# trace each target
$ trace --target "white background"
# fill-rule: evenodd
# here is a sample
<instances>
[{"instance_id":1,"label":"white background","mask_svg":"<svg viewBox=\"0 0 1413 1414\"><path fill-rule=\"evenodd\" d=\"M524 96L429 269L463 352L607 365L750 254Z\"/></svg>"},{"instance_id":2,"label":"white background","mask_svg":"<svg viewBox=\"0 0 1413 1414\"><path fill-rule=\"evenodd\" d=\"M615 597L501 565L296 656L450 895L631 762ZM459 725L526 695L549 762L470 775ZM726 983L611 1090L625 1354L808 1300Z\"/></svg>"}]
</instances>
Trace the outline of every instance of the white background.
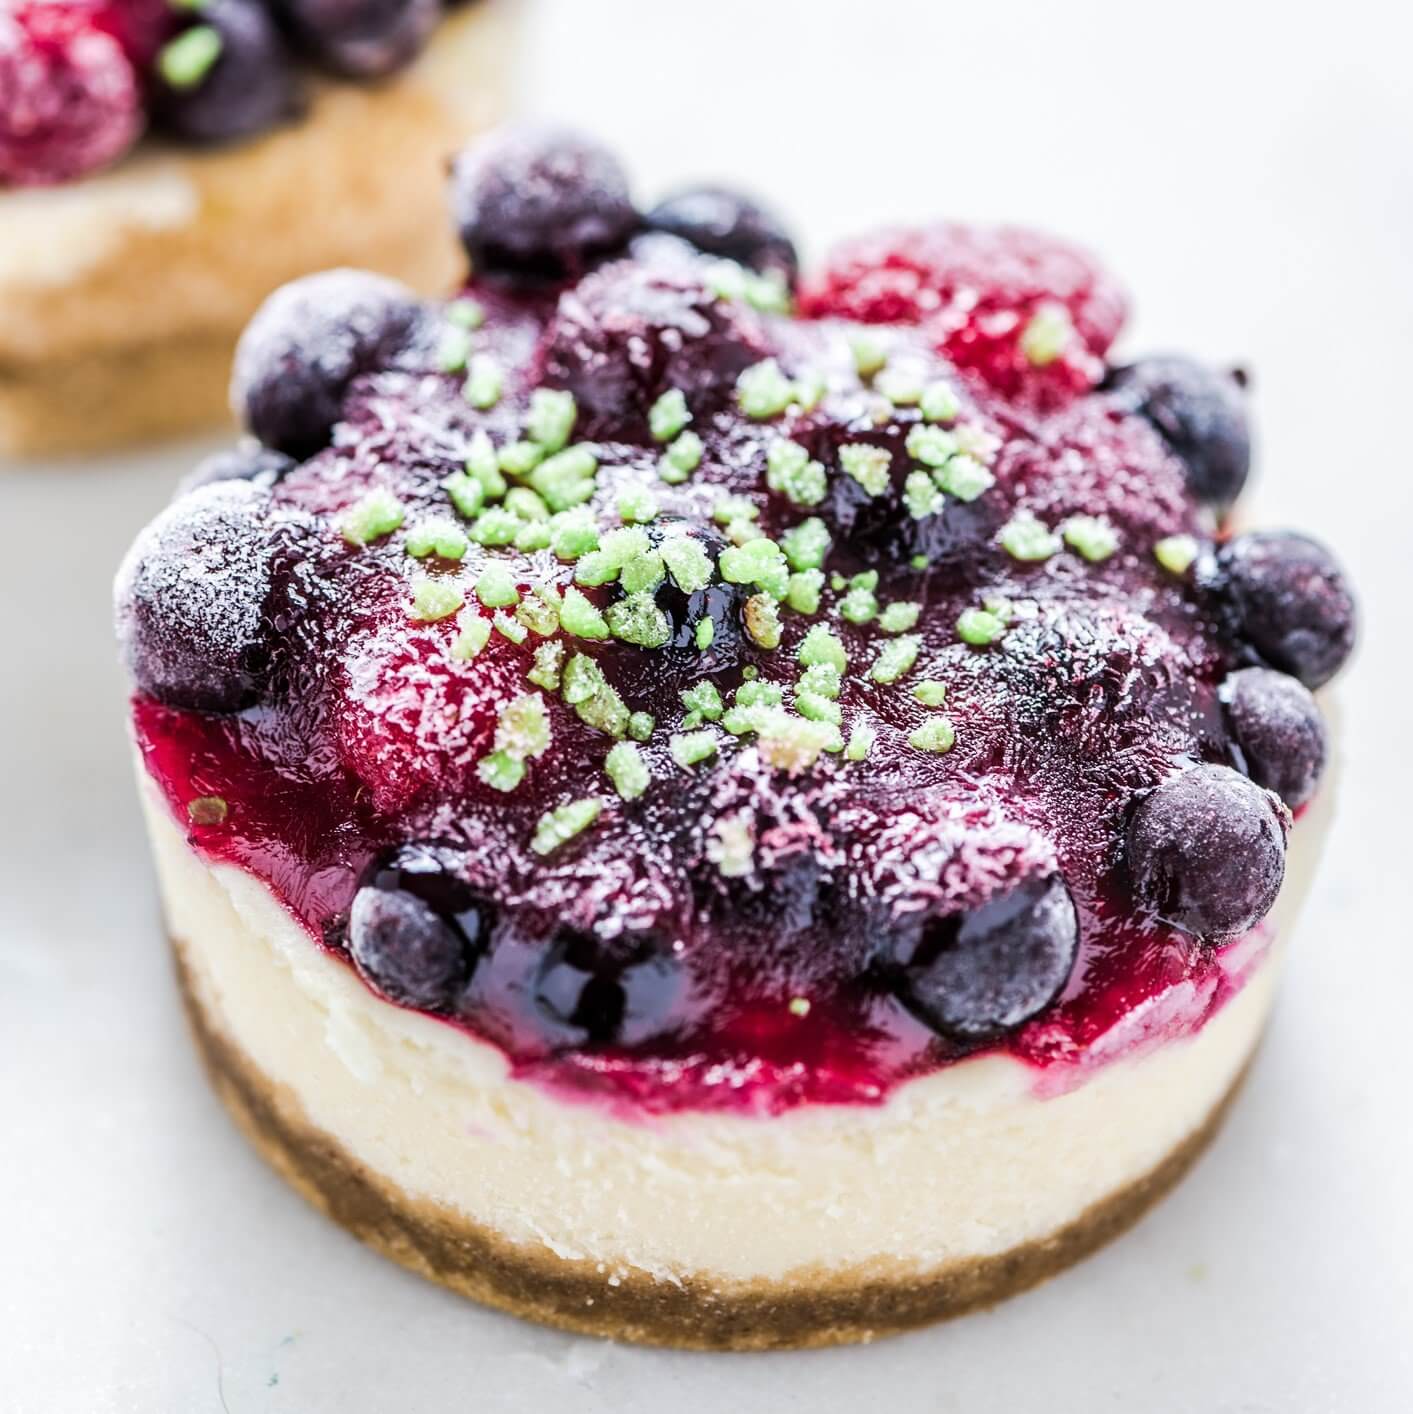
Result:
<instances>
[{"instance_id":1,"label":"white background","mask_svg":"<svg viewBox=\"0 0 1413 1414\"><path fill-rule=\"evenodd\" d=\"M549 0L533 8L522 92L530 109L573 119L619 145L648 196L687 176L736 177L776 200L815 252L829 239L885 218L1012 218L1043 224L1097 246L1138 295L1129 351L1169 346L1250 365L1262 438L1255 519L1315 529L1337 547L1360 585L1365 613L1361 655L1339 684L1343 777L1340 821L1297 942L1273 1029L1225 1135L1184 1186L1129 1237L1073 1272L998 1311L871 1348L789 1356L705 1357L617 1348L541 1331L475 1309L384 1262L308 1209L247 1151L203 1085L181 1029L131 791L106 589L120 551L194 456L189 447L80 467L23 470L0 481L0 1325L0 1411L10 1414L488 1411L995 1410L1389 1414L1413 1408L1413 1162L1409 1051L1413 1044L1413 833L1413 457L1413 106L1406 30L1389 5L1010 3Z\"/></svg>"}]
</instances>

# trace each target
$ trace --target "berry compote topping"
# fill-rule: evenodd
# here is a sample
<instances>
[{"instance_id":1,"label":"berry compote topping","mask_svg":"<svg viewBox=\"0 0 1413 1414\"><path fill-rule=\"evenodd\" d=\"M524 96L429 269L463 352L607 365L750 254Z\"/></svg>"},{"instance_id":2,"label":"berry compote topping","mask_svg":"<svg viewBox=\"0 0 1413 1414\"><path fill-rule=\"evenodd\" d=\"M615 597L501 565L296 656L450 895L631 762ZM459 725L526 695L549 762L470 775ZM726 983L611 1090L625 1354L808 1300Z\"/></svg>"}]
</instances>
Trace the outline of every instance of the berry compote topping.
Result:
<instances>
[{"instance_id":1,"label":"berry compote topping","mask_svg":"<svg viewBox=\"0 0 1413 1414\"><path fill-rule=\"evenodd\" d=\"M640 218L614 158L581 139L533 131L500 137L457 164L455 211L477 262L475 283L436 307L377 277L342 271L300 282L270 299L242 344L234 398L253 440L202 467L136 545L119 577L117 611L142 756L196 849L264 880L317 940L382 996L496 1043L523 1077L642 1111L877 1101L899 1082L982 1050L1003 1051L1057 1077L1148 1040L1194 1031L1242 982L1283 876L1290 810L1312 794L1326 754L1319 712L1305 685L1329 678L1353 643L1353 603L1329 554L1299 536L1211 534L1246 436L1238 384L1171 358L1105 370L1123 301L1089 258L1035 236L943 226L859 243L803 286L809 318L790 310L794 246L757 204L713 189L711 203L675 198ZM1025 332L1049 309L1062 340Z\"/></svg>"}]
</instances>

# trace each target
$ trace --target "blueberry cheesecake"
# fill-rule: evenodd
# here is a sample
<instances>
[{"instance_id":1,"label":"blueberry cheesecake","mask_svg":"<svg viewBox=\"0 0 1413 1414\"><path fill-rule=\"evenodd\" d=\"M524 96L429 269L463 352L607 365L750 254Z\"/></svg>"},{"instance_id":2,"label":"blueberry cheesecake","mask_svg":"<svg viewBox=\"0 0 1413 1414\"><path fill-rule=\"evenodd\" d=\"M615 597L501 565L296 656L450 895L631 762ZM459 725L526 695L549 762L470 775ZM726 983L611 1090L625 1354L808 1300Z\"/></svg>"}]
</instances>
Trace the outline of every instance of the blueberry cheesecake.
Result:
<instances>
[{"instance_id":1,"label":"blueberry cheesecake","mask_svg":"<svg viewBox=\"0 0 1413 1414\"><path fill-rule=\"evenodd\" d=\"M513 0L0 0L0 420L0 456L73 452L209 425L222 419L233 344L264 296L291 278L341 263L374 268L428 293L445 291L465 266L443 215L444 158L504 108Z\"/></svg>"},{"instance_id":2,"label":"blueberry cheesecake","mask_svg":"<svg viewBox=\"0 0 1413 1414\"><path fill-rule=\"evenodd\" d=\"M1123 1229L1178 1179L1218 1125L1263 1029L1285 939L1328 817L1328 732L1315 696L1352 650L1355 612L1344 575L1324 547L1296 532L1228 528L1251 458L1242 379L1175 355L1111 363L1125 296L1088 254L1030 231L937 224L860 239L802 276L793 242L766 207L721 187L687 188L640 208L612 154L565 132L508 131L454 163L450 205L476 277L444 304L374 274L339 270L295 281L267 300L239 342L232 393L247 440L197 469L129 553L115 591L140 779L183 996L215 1086L253 1142L301 1192L377 1249L462 1293L517 1314L591 1334L690 1347L748 1349L861 1341L1000 1300L1071 1263Z\"/></svg>"}]
</instances>

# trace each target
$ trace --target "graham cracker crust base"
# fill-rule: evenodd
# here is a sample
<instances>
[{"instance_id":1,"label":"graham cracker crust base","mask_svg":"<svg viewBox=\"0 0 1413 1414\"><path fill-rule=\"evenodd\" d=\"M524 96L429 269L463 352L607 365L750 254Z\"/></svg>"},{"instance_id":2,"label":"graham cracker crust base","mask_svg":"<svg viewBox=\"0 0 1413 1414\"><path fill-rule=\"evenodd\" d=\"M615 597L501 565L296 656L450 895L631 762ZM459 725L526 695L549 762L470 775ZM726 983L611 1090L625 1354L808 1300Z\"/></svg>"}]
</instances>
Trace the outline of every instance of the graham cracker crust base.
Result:
<instances>
[{"instance_id":1,"label":"graham cracker crust base","mask_svg":"<svg viewBox=\"0 0 1413 1414\"><path fill-rule=\"evenodd\" d=\"M217 1094L259 1153L307 1200L380 1253L468 1298L526 1319L588 1336L696 1350L763 1351L865 1342L997 1304L1072 1265L1125 1231L1180 1180L1217 1133L1246 1075L1245 1067L1203 1124L1148 1174L1093 1206L1053 1235L992 1257L962 1261L919 1278L862 1271L796 1272L790 1281L719 1285L690 1276L675 1284L629 1274L613 1286L596 1263L557 1258L546 1249L522 1247L440 1205L411 1197L374 1173L306 1119L294 1094L269 1079L222 1031L201 1003L177 941L172 941L179 987L198 1049Z\"/></svg>"}]
</instances>

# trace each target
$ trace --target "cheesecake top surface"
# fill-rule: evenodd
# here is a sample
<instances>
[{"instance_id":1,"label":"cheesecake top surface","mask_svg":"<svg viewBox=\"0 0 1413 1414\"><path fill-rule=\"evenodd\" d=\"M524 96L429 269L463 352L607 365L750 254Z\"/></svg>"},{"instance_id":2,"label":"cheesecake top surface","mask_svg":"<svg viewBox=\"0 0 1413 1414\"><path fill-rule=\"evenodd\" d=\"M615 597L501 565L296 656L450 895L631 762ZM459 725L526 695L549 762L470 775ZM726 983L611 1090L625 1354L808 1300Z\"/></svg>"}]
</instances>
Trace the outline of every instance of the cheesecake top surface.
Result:
<instances>
[{"instance_id":1,"label":"cheesecake top surface","mask_svg":"<svg viewBox=\"0 0 1413 1414\"><path fill-rule=\"evenodd\" d=\"M1126 298L1088 253L1031 231L939 224L864 237L801 276L793 242L764 206L721 188L690 188L641 211L614 156L576 135L523 129L496 135L455 164L451 203L476 274L453 300L429 305L382 278L341 270L294 283L270 298L239 347L233 396L251 437L197 471L135 545L118 577L117 612L141 756L199 853L249 870L377 993L494 1042L521 1076L646 1111L877 1102L901 1081L988 1049L1043 1067L1078 1064L1198 1027L1242 982L1283 878L1287 834L1324 768L1326 733L1312 694L1351 652L1355 611L1343 573L1319 544L1295 533L1223 529L1250 465L1243 379L1174 355L1111 363Z\"/></svg>"}]
</instances>

